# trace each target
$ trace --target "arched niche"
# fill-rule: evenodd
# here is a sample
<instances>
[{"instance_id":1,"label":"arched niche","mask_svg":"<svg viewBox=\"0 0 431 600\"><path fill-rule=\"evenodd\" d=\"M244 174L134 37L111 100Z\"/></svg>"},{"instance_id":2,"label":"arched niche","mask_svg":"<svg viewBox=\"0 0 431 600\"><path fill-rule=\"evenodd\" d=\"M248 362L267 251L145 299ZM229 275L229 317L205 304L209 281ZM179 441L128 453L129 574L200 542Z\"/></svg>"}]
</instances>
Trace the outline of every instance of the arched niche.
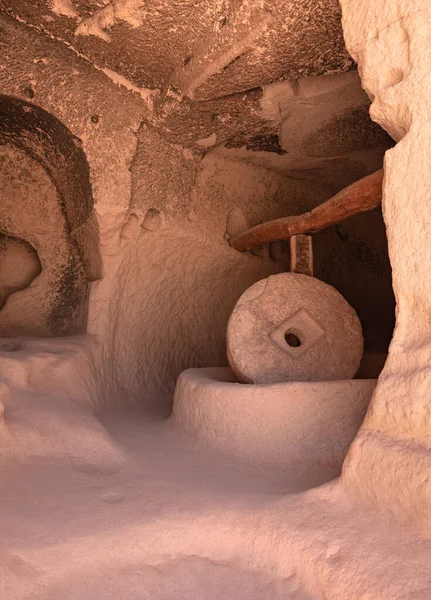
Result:
<instances>
[{"instance_id":1,"label":"arched niche","mask_svg":"<svg viewBox=\"0 0 431 600\"><path fill-rule=\"evenodd\" d=\"M101 265L97 224L93 212L93 201L88 163L80 142L58 119L46 111L21 99L0 95L0 192L2 196L0 206L0 262L4 265L3 272L0 265L0 277L7 278L12 271L10 265L15 259L17 267L14 273L14 282L0 281L0 288L5 290L0 311L0 336L9 337L23 334L38 335L65 335L84 331L86 326L88 283L101 277Z\"/></svg>"}]
</instances>

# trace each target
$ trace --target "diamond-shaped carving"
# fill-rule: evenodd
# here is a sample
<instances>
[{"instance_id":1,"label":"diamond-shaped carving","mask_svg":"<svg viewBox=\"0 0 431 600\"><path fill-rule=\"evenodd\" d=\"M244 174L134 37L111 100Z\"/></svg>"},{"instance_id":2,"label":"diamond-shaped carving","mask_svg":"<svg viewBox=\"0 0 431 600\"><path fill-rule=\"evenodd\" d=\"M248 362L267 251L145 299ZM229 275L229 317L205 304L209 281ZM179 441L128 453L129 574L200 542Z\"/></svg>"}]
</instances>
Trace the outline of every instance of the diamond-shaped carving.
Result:
<instances>
[{"instance_id":1,"label":"diamond-shaped carving","mask_svg":"<svg viewBox=\"0 0 431 600\"><path fill-rule=\"evenodd\" d=\"M269 335L271 341L289 355L292 359L298 359L311 349L325 334L324 330L309 313L306 309L301 309L277 326Z\"/></svg>"}]
</instances>

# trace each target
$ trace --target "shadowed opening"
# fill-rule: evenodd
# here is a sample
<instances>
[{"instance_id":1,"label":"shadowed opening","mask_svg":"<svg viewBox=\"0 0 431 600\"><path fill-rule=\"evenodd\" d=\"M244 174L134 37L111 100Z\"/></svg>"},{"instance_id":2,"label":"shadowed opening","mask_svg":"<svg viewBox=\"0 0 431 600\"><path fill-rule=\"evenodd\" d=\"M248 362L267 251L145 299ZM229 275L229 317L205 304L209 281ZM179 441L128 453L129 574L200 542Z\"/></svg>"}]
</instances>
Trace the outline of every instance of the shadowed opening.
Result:
<instances>
[{"instance_id":1,"label":"shadowed opening","mask_svg":"<svg viewBox=\"0 0 431 600\"><path fill-rule=\"evenodd\" d=\"M295 334L289 331L285 333L284 337L286 342L290 347L294 347L294 348L302 346L301 345L301 341L299 337Z\"/></svg>"}]
</instances>

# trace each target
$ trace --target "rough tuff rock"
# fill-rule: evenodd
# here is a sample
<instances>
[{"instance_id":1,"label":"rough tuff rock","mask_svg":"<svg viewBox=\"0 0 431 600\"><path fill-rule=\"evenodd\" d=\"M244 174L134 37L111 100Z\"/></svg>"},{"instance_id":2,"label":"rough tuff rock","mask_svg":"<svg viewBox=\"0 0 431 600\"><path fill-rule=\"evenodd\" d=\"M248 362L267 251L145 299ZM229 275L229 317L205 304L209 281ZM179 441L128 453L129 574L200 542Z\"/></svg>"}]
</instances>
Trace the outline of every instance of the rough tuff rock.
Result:
<instances>
[{"instance_id":1,"label":"rough tuff rock","mask_svg":"<svg viewBox=\"0 0 431 600\"><path fill-rule=\"evenodd\" d=\"M15 336L24 334L39 335L57 335L82 331L86 322L86 289L88 281L79 249L71 237L62 208L58 190L43 167L25 153L10 146L0 146L0 184L4 195L0 220L0 232L7 236L16 237L31 246L36 254L36 265L29 280L23 276L28 285L19 285L17 291L8 297L5 306L0 312L0 336ZM17 274L11 279L2 268L0 286L7 288L14 287ZM37 282L32 283L38 274Z\"/></svg>"},{"instance_id":2,"label":"rough tuff rock","mask_svg":"<svg viewBox=\"0 0 431 600\"><path fill-rule=\"evenodd\" d=\"M342 0L344 28L348 48L359 64L363 86L372 99L371 114L399 143L385 156L385 175L383 195L383 213L387 229L394 290L397 303L396 325L386 364L382 373L363 426L352 446L344 467L343 482L350 492L380 512L412 522L429 534L431 530L430 436L431 406L429 401L431 349L431 316L429 267L431 260L429 225L431 218L431 179L429 165L431 126L429 115L429 101L431 93L431 4L426 0L411 1L405 0L363 0L360 5L354 0Z\"/></svg>"},{"instance_id":3,"label":"rough tuff rock","mask_svg":"<svg viewBox=\"0 0 431 600\"><path fill-rule=\"evenodd\" d=\"M349 70L353 63L345 49L342 35L340 7L335 0L251 0L232 1L194 0L146 2L142 0L110 0L102 3L96 0L72 0L68 2L45 0L37 2L0 0L0 12L15 17L69 45L100 67L116 72L139 88L165 89L171 84L182 94L192 94L202 99L225 96L283 79L298 79L302 77Z\"/></svg>"},{"instance_id":4,"label":"rough tuff rock","mask_svg":"<svg viewBox=\"0 0 431 600\"><path fill-rule=\"evenodd\" d=\"M345 31L373 103L371 112L400 144L387 156L384 207L398 303L398 323L391 352L362 431L354 443L341 480L298 494L338 472L341 457L362 415L349 413L350 387L371 390L373 382L292 383L257 386L211 381L204 386L212 402L201 412L196 392L189 432L207 416L202 438L186 436L174 420L150 418L144 410L104 415L105 430L92 410L135 402L168 413L176 376L186 367L224 364L226 320L240 294L257 280L283 268L278 262L233 251L224 239L227 217L235 207L250 224L312 209L346 185L378 168L391 141L365 119L368 105L355 74L303 78L308 74L348 70L352 65L341 40L340 7L335 0L268 1L16 0L0 0L0 48L5 57L0 69L1 92L31 110L42 109L63 124L88 162L88 177L67 178L60 160L50 178L62 202L52 203L51 217L60 232L60 204L83 266L83 280L91 274L103 277L91 285L87 331L97 334L57 339L0 341L0 452L5 461L1 486L0 578L4 597L23 600L118 598L208 598L326 600L430 600L430 414L428 398L430 389L429 190L430 7L424 1L344 0ZM361 316L367 347L385 352L394 316L384 225L379 210L314 236L316 275L339 289ZM300 397L305 388L339 390L344 396L323 397L318 407L309 400L309 410L323 408L319 440L300 418L285 435L273 435L267 448L281 454L289 447L295 460L283 467L240 465L240 457L264 448L265 433L281 432L276 417L297 416L307 407L277 396L278 412L271 413L264 401L286 386ZM75 185L89 180L100 230L100 244L81 220L69 219L70 195L82 196L76 215L88 216L88 193ZM57 129L39 139L52 138L54 159L65 144ZM5 307L38 286L39 276L7 299ZM92 271L84 257L101 258L103 269ZM416 523L421 531L388 521L396 517ZM47 153L39 146L39 167L47 166ZM222 439L216 453L202 443ZM326 405L339 406L334 423ZM32 141L39 135L20 121ZM299 465L308 465L299 479L294 477ZM290 111L303 123L295 130ZM250 411L254 401L259 420Z\"/></svg>"},{"instance_id":5,"label":"rough tuff rock","mask_svg":"<svg viewBox=\"0 0 431 600\"><path fill-rule=\"evenodd\" d=\"M88 245L91 256L100 251L103 278L90 286L87 331L101 336L108 388L107 401L119 404L133 402L169 410L176 378L183 368L226 364L225 331L230 312L241 293L255 281L285 268L283 264L267 258L240 254L229 248L224 237L227 215L237 206L251 225L274 218L310 210L356 178L380 167L384 144L364 155L362 149L348 157L314 158L269 152L268 138L257 135L262 127L269 127L273 136L281 122L262 116L261 98L275 98L269 90L250 92L251 101L241 122L241 105L247 104L239 94L218 109L215 102L178 102L172 98L172 113L154 101L154 108L127 82L99 69L59 41L11 19L2 17L4 68L0 73L2 93L24 100L50 113L69 130L87 159L101 244ZM314 240L316 276L339 289L357 311L363 323L366 348L385 352L392 329L393 309L385 234L379 211L317 235ZM329 76L298 82L299 93L291 106L314 105L336 82ZM194 143L215 134L218 140L231 139L236 145L245 143L256 150L231 149L229 157ZM145 229L145 216L148 211L159 211L158 230ZM84 227L76 229L84 241L95 240ZM273 158L284 159L293 158L289 164L273 162ZM65 15L58 17L59 22L67 23ZM197 114L206 116L197 125ZM177 108L182 118L174 121ZM367 293L370 288L377 290L374 296ZM146 340L157 340L151 347ZM358 77L346 75L350 82ZM26 4L26 10L38 8ZM362 93L361 102L368 102Z\"/></svg>"}]
</instances>

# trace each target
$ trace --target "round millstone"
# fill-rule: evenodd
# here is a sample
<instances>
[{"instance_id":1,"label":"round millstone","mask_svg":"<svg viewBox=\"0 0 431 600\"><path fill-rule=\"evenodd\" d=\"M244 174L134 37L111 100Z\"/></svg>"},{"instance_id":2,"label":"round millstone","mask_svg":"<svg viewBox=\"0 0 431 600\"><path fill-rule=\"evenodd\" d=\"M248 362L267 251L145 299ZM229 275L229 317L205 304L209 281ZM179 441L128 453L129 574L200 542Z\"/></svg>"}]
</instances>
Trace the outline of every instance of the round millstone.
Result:
<instances>
[{"instance_id":1,"label":"round millstone","mask_svg":"<svg viewBox=\"0 0 431 600\"><path fill-rule=\"evenodd\" d=\"M355 311L335 288L317 279L305 275L293 273L282 273L257 282L244 292L234 308L227 327L227 351L229 363L239 380L246 383L273 383L287 381L321 381L343 379L351 379L359 368L363 351L363 341L361 323Z\"/></svg>"}]
</instances>

